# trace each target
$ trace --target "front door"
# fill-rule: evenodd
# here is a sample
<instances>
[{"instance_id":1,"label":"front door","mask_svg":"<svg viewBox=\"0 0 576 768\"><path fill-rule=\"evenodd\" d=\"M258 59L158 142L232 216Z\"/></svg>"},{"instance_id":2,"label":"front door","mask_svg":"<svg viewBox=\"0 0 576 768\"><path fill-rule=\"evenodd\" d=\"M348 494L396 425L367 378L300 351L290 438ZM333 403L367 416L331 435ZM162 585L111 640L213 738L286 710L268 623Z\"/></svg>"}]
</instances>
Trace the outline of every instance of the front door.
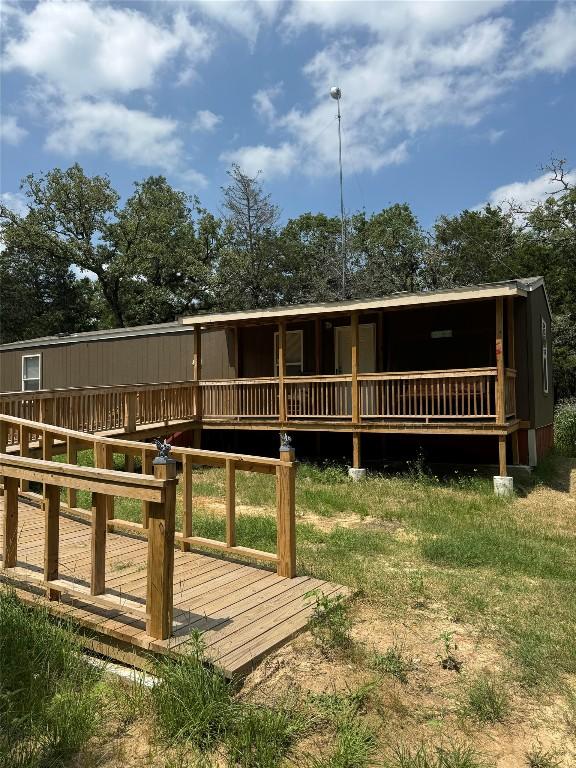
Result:
<instances>
[{"instance_id":1,"label":"front door","mask_svg":"<svg viewBox=\"0 0 576 768\"><path fill-rule=\"evenodd\" d=\"M376 371L376 336L374 323L368 323L364 324L359 324L359 373L371 373ZM339 326L334 328L335 334L335 374L351 374L351 330L350 326Z\"/></svg>"}]
</instances>

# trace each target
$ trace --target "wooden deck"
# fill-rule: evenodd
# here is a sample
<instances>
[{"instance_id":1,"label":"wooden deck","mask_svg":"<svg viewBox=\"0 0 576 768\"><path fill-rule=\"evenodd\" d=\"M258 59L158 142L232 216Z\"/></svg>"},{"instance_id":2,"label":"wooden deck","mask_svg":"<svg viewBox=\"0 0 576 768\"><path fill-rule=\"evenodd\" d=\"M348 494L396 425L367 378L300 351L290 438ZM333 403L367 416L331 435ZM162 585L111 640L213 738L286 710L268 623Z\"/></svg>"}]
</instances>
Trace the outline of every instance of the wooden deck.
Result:
<instances>
[{"instance_id":1,"label":"wooden deck","mask_svg":"<svg viewBox=\"0 0 576 768\"><path fill-rule=\"evenodd\" d=\"M48 601L43 597L44 515L39 504L26 503L21 499L19 504L18 559L16 567L0 571L0 580L15 585L21 598L28 601L40 600L56 614L65 616L88 632L85 638L86 645L108 656L146 666L145 652L178 654L186 651L186 644L194 630L202 632L208 659L218 664L229 677L246 673L267 653L285 643L306 626L310 617L312 600L305 595L313 590L321 590L325 595L348 594L346 588L306 576L289 579L263 568L196 552L176 551L174 569L174 613L173 636L166 640L155 640L146 634L145 620L134 615L133 607L144 608L146 601L146 568L147 542L142 538L120 533L108 533L106 553L106 578L105 593L96 597L90 597L91 529L89 524L64 514L60 518L60 585L76 590L74 596L63 593L60 601ZM0 498L0 523L4 523L4 503ZM0 524L0 552L3 551L2 528ZM87 592L85 600L78 596L78 590ZM113 599L118 607L109 607Z\"/></svg>"}]
</instances>

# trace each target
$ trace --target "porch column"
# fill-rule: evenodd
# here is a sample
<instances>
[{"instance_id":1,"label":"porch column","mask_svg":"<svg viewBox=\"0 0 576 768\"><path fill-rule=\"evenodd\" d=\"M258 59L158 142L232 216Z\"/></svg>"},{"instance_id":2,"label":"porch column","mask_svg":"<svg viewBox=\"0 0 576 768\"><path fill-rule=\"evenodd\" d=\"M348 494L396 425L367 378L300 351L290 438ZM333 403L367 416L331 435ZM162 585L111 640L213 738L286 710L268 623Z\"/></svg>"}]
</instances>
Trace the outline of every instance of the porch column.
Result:
<instances>
[{"instance_id":1,"label":"porch column","mask_svg":"<svg viewBox=\"0 0 576 768\"><path fill-rule=\"evenodd\" d=\"M322 333L321 318L316 317L314 322L315 324L315 375L321 375L323 366L322 363Z\"/></svg>"},{"instance_id":2,"label":"porch column","mask_svg":"<svg viewBox=\"0 0 576 768\"><path fill-rule=\"evenodd\" d=\"M496 422L501 425L505 423L505 373L504 354L503 331L503 298L499 296L496 300L496 332L495 345L497 374L496 383Z\"/></svg>"},{"instance_id":3,"label":"porch column","mask_svg":"<svg viewBox=\"0 0 576 768\"><path fill-rule=\"evenodd\" d=\"M503 298L499 296L496 300L496 315L495 319L496 333L495 344L497 376L496 381L496 421L498 425L505 425L505 370L503 332ZM498 445L499 449L498 456L499 475L494 477L494 490L497 495L510 495L513 491L513 479L507 475L506 448L506 434L498 436Z\"/></svg>"},{"instance_id":4,"label":"porch column","mask_svg":"<svg viewBox=\"0 0 576 768\"><path fill-rule=\"evenodd\" d=\"M278 324L278 374L279 396L279 420L282 425L286 420L286 407L284 381L286 362L286 322L281 320Z\"/></svg>"},{"instance_id":5,"label":"porch column","mask_svg":"<svg viewBox=\"0 0 576 768\"><path fill-rule=\"evenodd\" d=\"M194 350L193 363L194 369L193 378L196 383L195 391L196 391L195 399L196 405L196 419L201 422L202 420L203 412L202 391L199 385L202 375L201 366L202 348L201 327L198 325L194 325Z\"/></svg>"},{"instance_id":6,"label":"porch column","mask_svg":"<svg viewBox=\"0 0 576 768\"><path fill-rule=\"evenodd\" d=\"M357 426L360 421L360 409L358 380L359 358L359 319L358 312L355 311L351 313L351 389L352 411L352 423ZM360 432L356 430L352 433L353 447L353 457L352 466L349 470L350 477L354 480L359 480L365 477L366 471L361 468Z\"/></svg>"}]
</instances>

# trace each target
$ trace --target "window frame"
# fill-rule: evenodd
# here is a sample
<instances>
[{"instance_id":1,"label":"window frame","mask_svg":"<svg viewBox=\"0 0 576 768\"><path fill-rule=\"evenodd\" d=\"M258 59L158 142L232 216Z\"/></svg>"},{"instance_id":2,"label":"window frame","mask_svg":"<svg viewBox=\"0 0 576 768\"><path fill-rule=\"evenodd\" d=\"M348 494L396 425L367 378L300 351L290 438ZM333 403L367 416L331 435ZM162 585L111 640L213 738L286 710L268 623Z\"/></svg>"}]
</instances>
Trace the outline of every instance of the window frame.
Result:
<instances>
[{"instance_id":1,"label":"window frame","mask_svg":"<svg viewBox=\"0 0 576 768\"><path fill-rule=\"evenodd\" d=\"M541 353L542 375L542 381L543 391L545 394L549 394L549 371L548 348L547 323L545 319L541 315Z\"/></svg>"},{"instance_id":2,"label":"window frame","mask_svg":"<svg viewBox=\"0 0 576 768\"><path fill-rule=\"evenodd\" d=\"M42 388L42 353L34 353L36 354L22 355L21 370L21 392L27 392L40 391ZM26 361L37 357L38 361L38 376L33 378L26 378L25 374L26 370ZM38 381L38 386L34 388L26 388L26 382L31 382L34 381Z\"/></svg>"},{"instance_id":3,"label":"window frame","mask_svg":"<svg viewBox=\"0 0 576 768\"><path fill-rule=\"evenodd\" d=\"M297 330L286 330L286 347L288 347L288 343L287 339L289 334L298 334L300 341L300 359L299 363L290 363L286 362L286 371L285 376L296 375L302 375L304 371L304 354L303 329ZM275 330L274 337L274 376L279 377L278 354L279 332ZM299 374L292 374L288 372L289 367L293 368L297 366L299 366Z\"/></svg>"}]
</instances>

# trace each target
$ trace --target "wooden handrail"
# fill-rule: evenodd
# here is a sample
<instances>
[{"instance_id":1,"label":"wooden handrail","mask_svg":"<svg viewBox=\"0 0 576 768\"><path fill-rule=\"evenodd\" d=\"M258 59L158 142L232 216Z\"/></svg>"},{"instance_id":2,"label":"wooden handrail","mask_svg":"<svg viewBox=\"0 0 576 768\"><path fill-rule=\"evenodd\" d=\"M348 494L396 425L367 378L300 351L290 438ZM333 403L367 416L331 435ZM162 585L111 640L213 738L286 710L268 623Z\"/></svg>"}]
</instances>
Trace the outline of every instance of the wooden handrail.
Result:
<instances>
[{"instance_id":1,"label":"wooden handrail","mask_svg":"<svg viewBox=\"0 0 576 768\"><path fill-rule=\"evenodd\" d=\"M91 573L89 594L92 600L107 607L118 608L118 600L105 594L106 543L108 498L115 496L139 499L150 503L151 517L148 547L147 577L148 581L147 598L145 611L134 601L121 602L122 609L146 618L147 631L154 639L167 639L172 633L174 549L174 528L176 493L175 461L168 465L173 469L166 471L166 465L154 466L154 477L99 468L85 467L26 457L0 454L0 472L4 479L4 532L3 571L22 580L38 583L38 578L23 568L18 568L18 484L22 481L32 481L44 484L44 571L42 583L50 600L58 599L62 593L84 598L87 592L73 582L59 578L60 489L67 488L92 491L91 534Z\"/></svg>"},{"instance_id":2,"label":"wooden handrail","mask_svg":"<svg viewBox=\"0 0 576 768\"><path fill-rule=\"evenodd\" d=\"M113 393L119 392L123 393L166 388L174 388L193 387L198 383L190 379L185 381L160 382L119 385L98 385L82 387L76 387L47 389L28 391L15 391L0 393L0 402L4 400L23 399L41 399L52 398L56 396L67 396L85 394L91 394L100 392Z\"/></svg>"},{"instance_id":3,"label":"wooden handrail","mask_svg":"<svg viewBox=\"0 0 576 768\"><path fill-rule=\"evenodd\" d=\"M51 483L68 489L67 511L82 518L91 520L102 514L100 506L89 512L76 506L76 493L77 489L96 490L106 494L105 503L107 526L108 530L125 529L148 536L154 505L163 501L150 491L152 460L158 451L153 444L90 434L0 414L0 453L6 450L8 428L19 431L21 444L13 444L13 449L20 449L21 456L8 455L2 456L7 466L20 466L19 482L45 482L42 470L50 469L52 473ZM235 530L236 503L234 478L237 471L253 472L276 475L276 484L286 489L285 472L295 474L296 464L284 455L277 459L241 454L180 447L174 447L171 452L172 457L181 462L184 487L184 502L182 532L175 532L175 538L185 551L194 546L212 549L274 563L279 573L295 572L295 566L286 566L279 554L244 547L237 544ZM226 514L227 526L225 542L193 536L193 510L192 476L194 464L226 468ZM128 522L114 517L114 496L136 498L142 500L142 523ZM277 495L277 529L293 530L283 521L286 514L294 516L294 487L290 483L289 498L285 498L285 489ZM111 468L113 454L123 454L127 457L141 456L144 475L130 472L113 472ZM39 436L43 451L56 455L67 454L67 464L28 458L30 438L35 435ZM97 467L78 467L73 463L82 448L92 448ZM108 492L102 484L113 478L116 483L120 477L123 481ZM295 545L289 542L290 547L278 546L278 553L293 549ZM69 480L79 475L85 479Z\"/></svg>"}]
</instances>

